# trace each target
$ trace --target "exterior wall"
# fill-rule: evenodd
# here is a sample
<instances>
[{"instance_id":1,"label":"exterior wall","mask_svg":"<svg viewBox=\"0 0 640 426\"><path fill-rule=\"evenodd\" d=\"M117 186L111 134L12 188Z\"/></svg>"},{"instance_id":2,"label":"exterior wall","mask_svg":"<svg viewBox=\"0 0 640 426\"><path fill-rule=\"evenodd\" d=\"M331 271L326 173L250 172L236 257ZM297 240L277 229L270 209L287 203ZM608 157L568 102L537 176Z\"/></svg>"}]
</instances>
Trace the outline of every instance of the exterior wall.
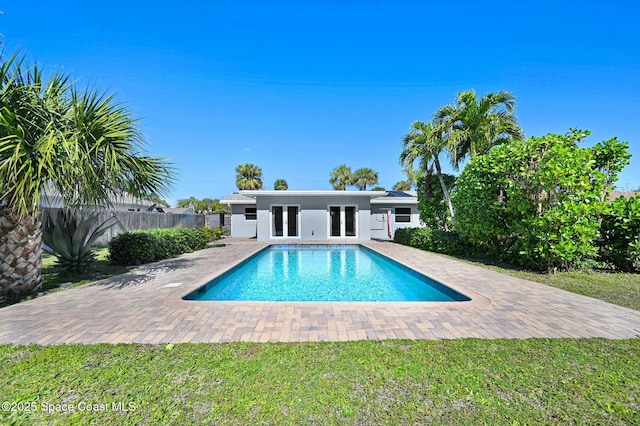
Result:
<instances>
[{"instance_id":1,"label":"exterior wall","mask_svg":"<svg viewBox=\"0 0 640 426\"><path fill-rule=\"evenodd\" d=\"M245 220L245 207L257 207L254 205L241 205L235 204L231 206L231 235L234 237L244 237L249 238L256 237L257 221L255 220ZM259 213L257 218L260 218Z\"/></svg>"},{"instance_id":2,"label":"exterior wall","mask_svg":"<svg viewBox=\"0 0 640 426\"><path fill-rule=\"evenodd\" d=\"M409 205L377 204L371 207L371 216L370 220L371 226L371 238L384 239L393 238L396 229L410 227L420 227L421 225L418 208L414 205ZM395 207L411 207L411 222L395 222ZM392 236L389 235L387 218L389 209L392 211L391 220Z\"/></svg>"},{"instance_id":3,"label":"exterior wall","mask_svg":"<svg viewBox=\"0 0 640 426\"><path fill-rule=\"evenodd\" d=\"M342 239L369 240L371 236L370 227L370 198L360 196L291 196L265 195L257 197L257 237L259 241L281 241ZM271 209L272 205L295 205L299 207L299 237L272 237L272 228ZM329 213L328 206L356 206L357 226L357 237L329 237Z\"/></svg>"}]
</instances>

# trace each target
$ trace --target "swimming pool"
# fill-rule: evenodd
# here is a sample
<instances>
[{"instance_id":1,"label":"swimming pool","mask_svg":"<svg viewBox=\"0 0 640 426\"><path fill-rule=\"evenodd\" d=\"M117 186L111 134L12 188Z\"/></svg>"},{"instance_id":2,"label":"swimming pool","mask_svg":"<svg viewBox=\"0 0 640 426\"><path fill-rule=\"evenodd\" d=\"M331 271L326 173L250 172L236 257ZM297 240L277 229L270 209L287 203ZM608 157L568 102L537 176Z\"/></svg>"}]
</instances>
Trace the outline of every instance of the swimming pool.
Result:
<instances>
[{"instance_id":1,"label":"swimming pool","mask_svg":"<svg viewBox=\"0 0 640 426\"><path fill-rule=\"evenodd\" d=\"M270 246L253 255L235 267L182 298L186 300L296 301L316 301L321 302L336 301L367 302L390 301L469 301L469 298L413 270L366 247L358 245L320 245L285 244Z\"/></svg>"}]
</instances>

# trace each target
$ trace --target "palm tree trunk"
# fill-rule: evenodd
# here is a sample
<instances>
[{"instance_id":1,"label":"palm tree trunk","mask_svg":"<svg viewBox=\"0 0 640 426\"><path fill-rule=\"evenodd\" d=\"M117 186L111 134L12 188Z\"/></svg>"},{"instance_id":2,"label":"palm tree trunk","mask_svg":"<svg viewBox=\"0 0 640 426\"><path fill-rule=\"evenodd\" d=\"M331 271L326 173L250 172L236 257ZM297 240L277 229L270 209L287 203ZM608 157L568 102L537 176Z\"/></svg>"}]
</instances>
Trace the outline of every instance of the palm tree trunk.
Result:
<instances>
[{"instance_id":1,"label":"palm tree trunk","mask_svg":"<svg viewBox=\"0 0 640 426\"><path fill-rule=\"evenodd\" d=\"M26 216L21 218L12 213L8 209L0 209L0 298L9 298L20 295L27 295L35 292L40 289L42 282L41 268L42 264L42 246L41 219L39 214Z\"/></svg>"},{"instance_id":2,"label":"palm tree trunk","mask_svg":"<svg viewBox=\"0 0 640 426\"><path fill-rule=\"evenodd\" d=\"M454 210L448 189L447 189L443 178L439 161L438 157L434 155L434 161L436 169L436 173L440 182L443 192L444 197L447 202L450 212L452 220L454 219Z\"/></svg>"}]
</instances>

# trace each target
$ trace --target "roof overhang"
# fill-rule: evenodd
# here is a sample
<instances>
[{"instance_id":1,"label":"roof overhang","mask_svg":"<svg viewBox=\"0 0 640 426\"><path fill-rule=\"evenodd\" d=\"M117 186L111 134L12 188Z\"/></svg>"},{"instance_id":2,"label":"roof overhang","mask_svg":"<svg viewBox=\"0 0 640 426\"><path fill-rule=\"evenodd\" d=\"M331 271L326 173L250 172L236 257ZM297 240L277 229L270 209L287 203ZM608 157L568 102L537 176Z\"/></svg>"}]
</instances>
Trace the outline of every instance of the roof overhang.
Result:
<instances>
[{"instance_id":1,"label":"roof overhang","mask_svg":"<svg viewBox=\"0 0 640 426\"><path fill-rule=\"evenodd\" d=\"M382 198L376 198L371 200L371 205L417 205L418 203L417 198L391 197L386 197Z\"/></svg>"},{"instance_id":2,"label":"roof overhang","mask_svg":"<svg viewBox=\"0 0 640 426\"><path fill-rule=\"evenodd\" d=\"M358 191L336 190L245 190L239 192L241 195L249 197L264 196L293 197L312 197L321 196L344 197L366 197L370 198L383 196L387 193L384 191Z\"/></svg>"},{"instance_id":3,"label":"roof overhang","mask_svg":"<svg viewBox=\"0 0 640 426\"><path fill-rule=\"evenodd\" d=\"M223 199L219 201L221 204L230 205L247 205L256 204L256 200L254 199Z\"/></svg>"}]
</instances>

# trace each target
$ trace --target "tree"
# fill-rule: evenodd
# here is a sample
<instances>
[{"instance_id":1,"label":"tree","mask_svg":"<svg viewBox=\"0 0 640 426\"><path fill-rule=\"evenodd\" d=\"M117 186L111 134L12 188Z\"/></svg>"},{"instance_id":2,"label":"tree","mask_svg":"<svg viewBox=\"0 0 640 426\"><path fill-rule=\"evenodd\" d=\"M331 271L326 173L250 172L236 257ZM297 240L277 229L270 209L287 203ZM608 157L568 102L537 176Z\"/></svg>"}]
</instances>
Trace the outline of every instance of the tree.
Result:
<instances>
[{"instance_id":1,"label":"tree","mask_svg":"<svg viewBox=\"0 0 640 426\"><path fill-rule=\"evenodd\" d=\"M186 199L182 199L178 200L177 205L178 208L192 208L196 213L201 214L226 213L226 208L222 205L218 199L205 198L201 200L193 196L189 197L191 198Z\"/></svg>"},{"instance_id":2,"label":"tree","mask_svg":"<svg viewBox=\"0 0 640 426\"><path fill-rule=\"evenodd\" d=\"M386 191L385 187L377 186L371 189L373 191Z\"/></svg>"},{"instance_id":3,"label":"tree","mask_svg":"<svg viewBox=\"0 0 640 426\"><path fill-rule=\"evenodd\" d=\"M241 165L237 166L235 170L236 172L236 184L239 190L257 190L263 188L262 173L262 169L255 165L250 163L248 163Z\"/></svg>"},{"instance_id":4,"label":"tree","mask_svg":"<svg viewBox=\"0 0 640 426\"><path fill-rule=\"evenodd\" d=\"M31 293L39 289L42 281L41 270L42 236L39 208L41 193L45 188L58 191L67 207L109 207L114 195L126 192L140 198L153 194L162 194L173 179L173 169L165 160L143 154L144 142L138 120L111 96L93 89L79 90L64 73L55 72L44 79L44 72L37 64L28 65L25 59L14 55L0 63L0 266L0 297L11 297Z\"/></svg>"},{"instance_id":5,"label":"tree","mask_svg":"<svg viewBox=\"0 0 640 426\"><path fill-rule=\"evenodd\" d=\"M378 183L378 174L373 169L367 168L362 168L357 170L353 173L353 177L352 184L357 187L362 191L366 191L367 185L374 185Z\"/></svg>"},{"instance_id":6,"label":"tree","mask_svg":"<svg viewBox=\"0 0 640 426\"><path fill-rule=\"evenodd\" d=\"M531 137L524 141L514 141L497 147L487 154L471 159L457 181L454 197L456 208L456 229L472 241L508 260L537 269L567 269L593 260L597 253L596 243L602 214L607 205L601 201L602 194L628 159L626 143L609 140L605 144L612 144L605 172L599 158L604 145L598 144L592 148L580 148L577 144L589 133L573 130L565 135L550 134L542 137Z\"/></svg>"},{"instance_id":7,"label":"tree","mask_svg":"<svg viewBox=\"0 0 640 426\"><path fill-rule=\"evenodd\" d=\"M286 180L284 179L277 179L274 183L274 190L287 190L288 188L288 184Z\"/></svg>"},{"instance_id":8,"label":"tree","mask_svg":"<svg viewBox=\"0 0 640 426\"><path fill-rule=\"evenodd\" d=\"M445 231L451 230L452 226L452 219L449 208L444 195L440 182L432 179L427 182L425 177L420 183L422 187L429 185L428 191L430 197L418 196L418 209L421 221L429 228ZM444 173L442 177L445 183L445 187L452 191L455 191L456 176Z\"/></svg>"},{"instance_id":9,"label":"tree","mask_svg":"<svg viewBox=\"0 0 640 426\"><path fill-rule=\"evenodd\" d=\"M353 182L353 175L350 167L345 164L342 164L333 169L331 173L330 180L331 184L335 190L345 190L347 185L351 185Z\"/></svg>"},{"instance_id":10,"label":"tree","mask_svg":"<svg viewBox=\"0 0 640 426\"><path fill-rule=\"evenodd\" d=\"M486 96L478 99L474 90L470 90L459 93L453 105L444 106L438 109L434 115L434 124L438 129L452 154L452 164L457 169L462 161L468 156L473 157L487 153L492 147L514 139L523 139L523 133L517 122L515 114L515 96L507 91L502 91L490 93Z\"/></svg>"},{"instance_id":11,"label":"tree","mask_svg":"<svg viewBox=\"0 0 640 426\"><path fill-rule=\"evenodd\" d=\"M411 189L411 183L407 180L403 181L400 181L396 183L393 187L393 190L396 191L407 191Z\"/></svg>"},{"instance_id":12,"label":"tree","mask_svg":"<svg viewBox=\"0 0 640 426\"><path fill-rule=\"evenodd\" d=\"M406 167L413 169L413 164L418 161L421 169L425 175L424 184L426 189L424 195L428 199L431 195L429 191L430 183L430 178L434 170L442 188L443 195L448 206L452 220L454 217L454 210L449 191L443 177L439 157L442 152L447 152L451 156L450 148L445 140L443 139L441 129L437 128L432 122L426 123L419 121L415 121L411 126L411 131L403 138L404 148L400 155L400 163Z\"/></svg>"}]
</instances>

